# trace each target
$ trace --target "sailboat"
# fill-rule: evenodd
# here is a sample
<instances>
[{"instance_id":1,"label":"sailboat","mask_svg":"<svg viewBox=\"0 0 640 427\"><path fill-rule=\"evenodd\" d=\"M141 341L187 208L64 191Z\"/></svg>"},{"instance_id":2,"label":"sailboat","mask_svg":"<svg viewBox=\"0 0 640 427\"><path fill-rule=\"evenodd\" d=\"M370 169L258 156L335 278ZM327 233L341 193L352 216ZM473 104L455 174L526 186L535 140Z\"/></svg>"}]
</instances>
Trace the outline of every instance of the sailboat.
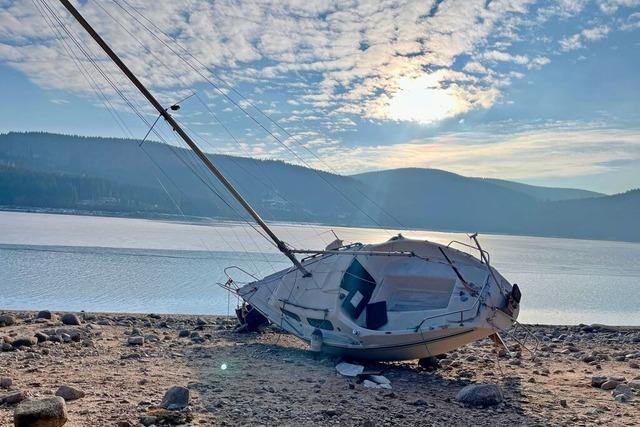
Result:
<instances>
[{"instance_id":1,"label":"sailboat","mask_svg":"<svg viewBox=\"0 0 640 427\"><path fill-rule=\"evenodd\" d=\"M230 276L224 287L238 295L246 304L247 309L241 318L249 323L270 322L310 344L312 350L353 358L373 360L401 360L420 359L441 354L490 336L502 342L498 333L510 331L517 324L521 295L519 287L511 283L490 265L490 255L482 248L476 234L469 236L473 245L455 241L447 245L407 238L400 234L385 242L373 244L354 243L346 245L338 239L322 250L296 250L281 240L234 186L201 150L171 115L174 106L165 109L68 0L59 0L63 5L156 110L262 229L282 254L292 262L291 267L245 284L237 283ZM469 251L478 252L474 257Z\"/></svg>"}]
</instances>

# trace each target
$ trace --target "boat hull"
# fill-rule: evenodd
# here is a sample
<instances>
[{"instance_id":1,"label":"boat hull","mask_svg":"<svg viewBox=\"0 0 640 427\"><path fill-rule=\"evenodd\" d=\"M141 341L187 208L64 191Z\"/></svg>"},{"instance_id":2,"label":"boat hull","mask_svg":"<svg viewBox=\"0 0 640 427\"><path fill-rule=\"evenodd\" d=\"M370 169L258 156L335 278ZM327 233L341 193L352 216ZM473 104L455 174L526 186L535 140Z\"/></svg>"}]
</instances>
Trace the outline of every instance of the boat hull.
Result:
<instances>
[{"instance_id":1,"label":"boat hull","mask_svg":"<svg viewBox=\"0 0 640 427\"><path fill-rule=\"evenodd\" d=\"M323 344L321 350L324 353L331 355L360 360L377 361L396 361L422 359L428 357L446 353L478 340L485 338L494 333L494 329L470 329L431 339L426 336L424 341L390 346L378 346L380 347L369 346L365 348L354 348Z\"/></svg>"}]
</instances>

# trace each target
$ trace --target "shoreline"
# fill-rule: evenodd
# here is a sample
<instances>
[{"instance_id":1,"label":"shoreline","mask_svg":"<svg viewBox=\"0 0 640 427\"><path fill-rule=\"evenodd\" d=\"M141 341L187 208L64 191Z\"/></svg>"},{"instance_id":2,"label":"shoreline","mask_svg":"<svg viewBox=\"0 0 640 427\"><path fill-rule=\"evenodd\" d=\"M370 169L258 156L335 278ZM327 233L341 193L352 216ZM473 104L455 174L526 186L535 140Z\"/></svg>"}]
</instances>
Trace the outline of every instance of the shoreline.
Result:
<instances>
[{"instance_id":1,"label":"shoreline","mask_svg":"<svg viewBox=\"0 0 640 427\"><path fill-rule=\"evenodd\" d=\"M234 331L235 320L226 316L101 313L76 313L81 325L68 326L59 321L63 312L54 312L52 320L36 319L36 311L7 311L15 320L15 325L0 327L0 337L7 342L23 337L45 336L43 341L0 353L0 377L11 378L12 384L8 390L0 388L0 400L5 393L20 391L28 398L50 397L63 384L82 390L86 396L66 403L70 426L118 425L137 426L154 414L165 392L172 386L187 386L191 396L188 409L179 412L183 425L342 425L365 426L392 425L599 425L640 425L639 397L640 377L640 328L581 325L527 325L543 342L535 360L508 340L512 353L496 351L488 340L479 341L442 356L437 369L423 368L414 361L367 364L367 368L378 372L390 380L392 389L368 389L362 379L344 377L337 374L335 366L341 360L308 351L304 343L271 327L259 334L239 334ZM468 384L496 384L503 390L504 402L481 409L466 406L455 400L457 393ZM0 425L11 425L15 404L1 403L0 408ZM618 401L611 392L625 387L632 391L627 402ZM615 382L617 389L593 384L599 376ZM144 337L142 345L131 345L130 338ZM51 333L63 338L53 340Z\"/></svg>"},{"instance_id":2,"label":"shoreline","mask_svg":"<svg viewBox=\"0 0 640 427\"><path fill-rule=\"evenodd\" d=\"M76 313L79 315L87 314L92 315L117 316L155 316L184 318L196 317L194 318L204 317L227 318L235 321L236 317L233 313L228 315L223 313L181 313L154 311L155 312L145 311L136 312L134 311L97 311L75 310L66 310L52 309L51 312L60 313ZM573 323L561 324L555 323L551 324L539 323L520 323L529 328L571 328L589 326L600 329L604 331L640 331L640 325L619 325L596 323ZM36 315L39 310L31 309L7 309L0 307L0 314L5 313L19 314L28 313Z\"/></svg>"},{"instance_id":3,"label":"shoreline","mask_svg":"<svg viewBox=\"0 0 640 427\"><path fill-rule=\"evenodd\" d=\"M182 216L175 214L137 214L129 212L90 211L67 209L43 208L25 208L5 206L0 206L0 212L15 213L28 213L48 215L83 216L91 217L159 221L190 225L208 226L213 223L232 224L245 224L244 222L228 218L224 218L192 216ZM539 238L544 239L586 241L632 244L640 244L639 240L616 240L601 238L538 234L509 234L486 230L477 232L481 235L501 237ZM270 224L274 226L309 227L346 228L380 230L392 230L396 227L389 227L370 225L344 225L328 224L317 222L303 222L268 220ZM472 232L456 229L431 229L411 227L397 231L407 233L416 232L457 234L466 235Z\"/></svg>"}]
</instances>

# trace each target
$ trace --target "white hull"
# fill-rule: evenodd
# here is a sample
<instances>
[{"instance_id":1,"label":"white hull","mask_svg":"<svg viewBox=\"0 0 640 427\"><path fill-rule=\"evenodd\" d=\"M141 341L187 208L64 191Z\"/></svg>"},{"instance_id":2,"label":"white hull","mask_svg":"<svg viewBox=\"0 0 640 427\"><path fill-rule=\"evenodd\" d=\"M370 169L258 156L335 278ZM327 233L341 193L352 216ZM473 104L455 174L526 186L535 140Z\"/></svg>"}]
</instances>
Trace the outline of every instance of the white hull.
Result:
<instances>
[{"instance_id":1,"label":"white hull","mask_svg":"<svg viewBox=\"0 0 640 427\"><path fill-rule=\"evenodd\" d=\"M368 360L403 360L418 359L447 352L486 337L498 331L510 328L517 315L517 308L508 307L512 286L496 271L468 254L430 242L399 238L377 245L351 247L347 250L327 253L303 260L304 268L312 274L307 278L296 268L285 270L244 286L237 290L238 295L270 321L310 344L314 332L321 340L320 350L329 354Z\"/></svg>"}]
</instances>

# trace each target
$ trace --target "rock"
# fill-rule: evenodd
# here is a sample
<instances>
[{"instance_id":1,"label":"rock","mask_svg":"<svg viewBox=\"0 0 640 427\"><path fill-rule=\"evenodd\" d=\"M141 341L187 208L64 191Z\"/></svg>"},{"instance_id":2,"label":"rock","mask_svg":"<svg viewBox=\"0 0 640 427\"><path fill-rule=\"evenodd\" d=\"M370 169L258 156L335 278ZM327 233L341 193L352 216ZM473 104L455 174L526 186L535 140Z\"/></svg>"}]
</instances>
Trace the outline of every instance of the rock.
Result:
<instances>
[{"instance_id":1,"label":"rock","mask_svg":"<svg viewBox=\"0 0 640 427\"><path fill-rule=\"evenodd\" d=\"M600 388L604 390L612 390L616 388L618 386L619 382L615 380L611 379L609 379L609 380L603 383Z\"/></svg>"},{"instance_id":2,"label":"rock","mask_svg":"<svg viewBox=\"0 0 640 427\"><path fill-rule=\"evenodd\" d=\"M177 410L184 409L188 405L189 401L189 390L185 387L177 386L173 386L166 392L164 396L160 405L163 408L170 410Z\"/></svg>"},{"instance_id":3,"label":"rock","mask_svg":"<svg viewBox=\"0 0 640 427\"><path fill-rule=\"evenodd\" d=\"M0 348L3 352L5 352L14 351L15 349L10 343L4 342Z\"/></svg>"},{"instance_id":4,"label":"rock","mask_svg":"<svg viewBox=\"0 0 640 427\"><path fill-rule=\"evenodd\" d=\"M14 391L7 394L3 395L0 396L0 403L12 404L16 404L26 399L26 395L25 392L21 391Z\"/></svg>"},{"instance_id":5,"label":"rock","mask_svg":"<svg viewBox=\"0 0 640 427\"><path fill-rule=\"evenodd\" d=\"M39 311L36 316L36 319L43 319L52 320L53 318L53 316L51 312L47 310L41 310L43 311Z\"/></svg>"},{"instance_id":6,"label":"rock","mask_svg":"<svg viewBox=\"0 0 640 427\"><path fill-rule=\"evenodd\" d=\"M140 418L140 423L146 427L154 425L158 422L158 418L154 416L145 415Z\"/></svg>"},{"instance_id":7,"label":"rock","mask_svg":"<svg viewBox=\"0 0 640 427\"><path fill-rule=\"evenodd\" d=\"M389 385L392 383L387 378L381 375L370 375L369 374L368 379L376 383L377 384L382 384Z\"/></svg>"},{"instance_id":8,"label":"rock","mask_svg":"<svg viewBox=\"0 0 640 427\"><path fill-rule=\"evenodd\" d=\"M599 388L609 379L605 376L593 376L591 379L591 386L594 387Z\"/></svg>"},{"instance_id":9,"label":"rock","mask_svg":"<svg viewBox=\"0 0 640 427\"><path fill-rule=\"evenodd\" d=\"M596 357L592 355L588 355L582 358L583 363L584 362L587 363L594 362L596 359Z\"/></svg>"},{"instance_id":10,"label":"rock","mask_svg":"<svg viewBox=\"0 0 640 427\"><path fill-rule=\"evenodd\" d=\"M157 336L159 335L151 334L146 334L148 335L144 335L144 340L145 342L156 343L160 341L160 338Z\"/></svg>"},{"instance_id":11,"label":"rock","mask_svg":"<svg viewBox=\"0 0 640 427\"><path fill-rule=\"evenodd\" d=\"M440 367L440 363L438 359L435 357L425 357L427 358L419 359L418 364L418 365L424 369L431 371L438 369Z\"/></svg>"},{"instance_id":12,"label":"rock","mask_svg":"<svg viewBox=\"0 0 640 427\"><path fill-rule=\"evenodd\" d=\"M178 337L187 337L191 334L190 333L188 330L184 329L182 330L180 330L178 335L180 336Z\"/></svg>"},{"instance_id":13,"label":"rock","mask_svg":"<svg viewBox=\"0 0 640 427\"><path fill-rule=\"evenodd\" d=\"M618 394L620 395L616 395L614 398L617 402L624 403L628 402L632 400L633 400L633 396L631 396L624 394Z\"/></svg>"},{"instance_id":14,"label":"rock","mask_svg":"<svg viewBox=\"0 0 640 427\"><path fill-rule=\"evenodd\" d=\"M633 397L634 393L633 394L633 389L628 385L624 384L620 384L616 386L616 388L612 391L612 395L615 397L620 394L624 394L630 397Z\"/></svg>"},{"instance_id":15,"label":"rock","mask_svg":"<svg viewBox=\"0 0 640 427\"><path fill-rule=\"evenodd\" d=\"M562 399L559 401L560 405L564 408L567 408L567 403L566 399Z\"/></svg>"},{"instance_id":16,"label":"rock","mask_svg":"<svg viewBox=\"0 0 640 427\"><path fill-rule=\"evenodd\" d=\"M501 390L497 385L491 384L473 384L467 386L460 390L456 396L456 400L464 404L472 406L488 406L495 405L503 401L503 395Z\"/></svg>"},{"instance_id":17,"label":"rock","mask_svg":"<svg viewBox=\"0 0 640 427\"><path fill-rule=\"evenodd\" d=\"M376 383L372 381L368 380L364 380L363 385L366 388L380 388L380 386Z\"/></svg>"},{"instance_id":18,"label":"rock","mask_svg":"<svg viewBox=\"0 0 640 427\"><path fill-rule=\"evenodd\" d=\"M339 413L337 409L333 408L327 408L322 411L325 415L330 416L334 416L339 415Z\"/></svg>"},{"instance_id":19,"label":"rock","mask_svg":"<svg viewBox=\"0 0 640 427\"><path fill-rule=\"evenodd\" d=\"M60 397L54 397L40 400L28 400L23 402L17 406L14 412L14 427L59 427L64 425L67 420L67 414L64 400Z\"/></svg>"},{"instance_id":20,"label":"rock","mask_svg":"<svg viewBox=\"0 0 640 427\"><path fill-rule=\"evenodd\" d=\"M0 317L0 327L13 326L15 323L15 318L13 315L7 314L1 314Z\"/></svg>"},{"instance_id":21,"label":"rock","mask_svg":"<svg viewBox=\"0 0 640 427\"><path fill-rule=\"evenodd\" d=\"M640 380L633 380L635 381L630 381L628 384L631 388L637 391L640 391Z\"/></svg>"},{"instance_id":22,"label":"rock","mask_svg":"<svg viewBox=\"0 0 640 427\"><path fill-rule=\"evenodd\" d=\"M80 325L81 323L79 318L76 314L72 313L65 313L61 318L62 323L65 325Z\"/></svg>"},{"instance_id":23,"label":"rock","mask_svg":"<svg viewBox=\"0 0 640 427\"><path fill-rule=\"evenodd\" d=\"M35 339L36 337L37 342L40 343L47 341L49 337L45 334L41 332L36 332L34 336Z\"/></svg>"},{"instance_id":24,"label":"rock","mask_svg":"<svg viewBox=\"0 0 640 427\"><path fill-rule=\"evenodd\" d=\"M156 420L155 421L154 424L170 425L182 425L187 423L192 420L192 416L188 413L174 411L160 408L158 409L153 409L148 411L148 416Z\"/></svg>"},{"instance_id":25,"label":"rock","mask_svg":"<svg viewBox=\"0 0 640 427\"><path fill-rule=\"evenodd\" d=\"M11 378L7 377L0 377L0 388L8 389L12 386L13 382Z\"/></svg>"},{"instance_id":26,"label":"rock","mask_svg":"<svg viewBox=\"0 0 640 427\"><path fill-rule=\"evenodd\" d=\"M30 347L36 344L37 344L37 340L35 338L31 337L22 336L15 339L14 339L12 343L13 347L17 348L24 347Z\"/></svg>"},{"instance_id":27,"label":"rock","mask_svg":"<svg viewBox=\"0 0 640 427\"><path fill-rule=\"evenodd\" d=\"M144 343L144 337L140 336L133 336L128 338L128 345L133 346L142 346Z\"/></svg>"},{"instance_id":28,"label":"rock","mask_svg":"<svg viewBox=\"0 0 640 427\"><path fill-rule=\"evenodd\" d=\"M73 387L65 385L61 385L55 393L55 397L56 396L62 397L66 402L71 401L79 399L85 397L85 393L83 391Z\"/></svg>"},{"instance_id":29,"label":"rock","mask_svg":"<svg viewBox=\"0 0 640 427\"><path fill-rule=\"evenodd\" d=\"M365 367L361 365L346 363L347 362L342 362L336 365L336 369L340 375L351 377L354 377L363 373Z\"/></svg>"}]
</instances>

